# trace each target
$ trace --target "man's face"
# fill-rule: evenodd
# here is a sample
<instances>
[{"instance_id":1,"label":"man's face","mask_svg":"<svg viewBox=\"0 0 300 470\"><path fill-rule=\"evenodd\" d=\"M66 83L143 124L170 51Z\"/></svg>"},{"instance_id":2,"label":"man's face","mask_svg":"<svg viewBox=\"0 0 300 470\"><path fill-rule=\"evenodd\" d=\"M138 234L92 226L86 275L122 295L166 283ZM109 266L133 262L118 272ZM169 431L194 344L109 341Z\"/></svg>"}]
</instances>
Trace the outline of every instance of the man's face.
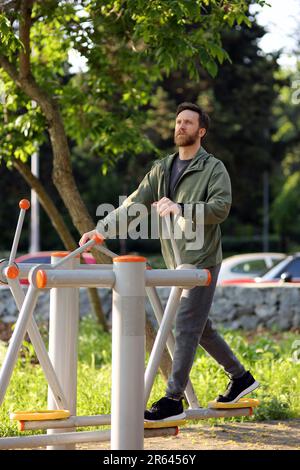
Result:
<instances>
[{"instance_id":1,"label":"man's face","mask_svg":"<svg viewBox=\"0 0 300 470\"><path fill-rule=\"evenodd\" d=\"M203 129L200 129L199 120L199 115L197 112L190 110L184 110L178 114L175 125L174 138L174 143L179 147L184 147L192 145L196 143L203 134Z\"/></svg>"}]
</instances>

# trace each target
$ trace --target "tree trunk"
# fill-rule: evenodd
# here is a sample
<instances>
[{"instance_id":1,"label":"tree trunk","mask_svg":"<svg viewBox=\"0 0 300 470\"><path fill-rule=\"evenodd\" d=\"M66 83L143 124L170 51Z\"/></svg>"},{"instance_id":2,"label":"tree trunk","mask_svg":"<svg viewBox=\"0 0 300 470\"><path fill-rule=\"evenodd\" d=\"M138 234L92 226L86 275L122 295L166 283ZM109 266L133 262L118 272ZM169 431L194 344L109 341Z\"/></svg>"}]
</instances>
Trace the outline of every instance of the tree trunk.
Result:
<instances>
[{"instance_id":1,"label":"tree trunk","mask_svg":"<svg viewBox=\"0 0 300 470\"><path fill-rule=\"evenodd\" d=\"M36 193L39 199L40 204L44 209L56 231L59 235L61 239L67 250L74 250L77 246L77 245L64 221L57 208L43 186L41 182L31 171L28 165L24 163L18 159L14 159L13 164L14 168L18 171L28 184Z\"/></svg>"}]
</instances>

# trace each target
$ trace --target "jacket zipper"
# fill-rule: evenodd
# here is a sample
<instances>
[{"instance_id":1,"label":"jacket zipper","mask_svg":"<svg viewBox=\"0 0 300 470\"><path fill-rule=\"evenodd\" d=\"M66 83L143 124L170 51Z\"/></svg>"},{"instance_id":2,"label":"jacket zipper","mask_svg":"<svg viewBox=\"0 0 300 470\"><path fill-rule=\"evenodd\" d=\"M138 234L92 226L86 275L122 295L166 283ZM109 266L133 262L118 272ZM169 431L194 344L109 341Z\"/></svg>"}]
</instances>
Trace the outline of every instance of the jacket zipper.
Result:
<instances>
[{"instance_id":1,"label":"jacket zipper","mask_svg":"<svg viewBox=\"0 0 300 470\"><path fill-rule=\"evenodd\" d=\"M164 166L165 182L165 193L167 198L169 195L169 183L170 171L167 172L165 167ZM174 189L174 193L177 186L181 180L184 175L190 172L197 171L202 171L196 168L192 169L189 169L187 168L180 177L178 181L176 183Z\"/></svg>"},{"instance_id":2,"label":"jacket zipper","mask_svg":"<svg viewBox=\"0 0 300 470\"><path fill-rule=\"evenodd\" d=\"M187 174L193 172L198 171L200 170L194 169L187 169L187 170L183 172L183 173L177 181L175 185L173 190L175 194L175 192L177 187L182 178Z\"/></svg>"},{"instance_id":3,"label":"jacket zipper","mask_svg":"<svg viewBox=\"0 0 300 470\"><path fill-rule=\"evenodd\" d=\"M170 174L169 170L168 173L164 167L165 181L165 193L167 198L169 195L169 178ZM198 171L200 170L195 168L193 169L188 169L185 171L183 173L180 177L178 181L176 183L174 189L174 194L176 189L176 188L183 177L185 175L191 172ZM173 264L176 268L176 262L175 257L173 251L172 253Z\"/></svg>"},{"instance_id":4,"label":"jacket zipper","mask_svg":"<svg viewBox=\"0 0 300 470\"><path fill-rule=\"evenodd\" d=\"M175 194L175 191L179 183L185 175L192 172L199 171L199 169L188 169L184 171L176 183L174 187L173 191ZM167 196L168 198L169 194L169 172L165 173L165 193Z\"/></svg>"}]
</instances>

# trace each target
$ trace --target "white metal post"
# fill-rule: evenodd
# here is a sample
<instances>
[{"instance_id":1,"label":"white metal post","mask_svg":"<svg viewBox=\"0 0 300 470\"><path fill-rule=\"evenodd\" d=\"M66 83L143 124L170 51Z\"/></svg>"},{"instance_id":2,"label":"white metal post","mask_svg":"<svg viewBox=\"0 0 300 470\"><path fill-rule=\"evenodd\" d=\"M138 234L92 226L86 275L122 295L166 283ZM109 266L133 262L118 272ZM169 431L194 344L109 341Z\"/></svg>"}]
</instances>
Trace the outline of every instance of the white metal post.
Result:
<instances>
[{"instance_id":1,"label":"white metal post","mask_svg":"<svg viewBox=\"0 0 300 470\"><path fill-rule=\"evenodd\" d=\"M69 432L62 433L58 435L53 434L51 435L34 435L28 436L0 438L0 450L5 449L11 449L30 448L45 446L52 444L53 445L75 443L89 443L93 442L97 443L109 441L111 432L107 430L105 431L91 431ZM178 427L174 426L169 428L147 429L144 430L144 434L146 438L165 436L173 436L178 434Z\"/></svg>"},{"instance_id":2,"label":"white metal post","mask_svg":"<svg viewBox=\"0 0 300 470\"><path fill-rule=\"evenodd\" d=\"M145 374L145 405L146 407L151 391L161 360L162 355L172 329L172 325L181 300L182 289L174 286L171 290L162 320L160 324L150 356ZM197 270L195 266L187 264L182 264L175 269L182 275L182 270L188 269L197 273ZM190 387L188 390L190 394L191 401L190 406L195 407L197 400L196 396L193 396L193 390L190 383ZM181 276L177 273L178 281ZM202 274L206 275L206 271ZM149 270L146 274L149 275Z\"/></svg>"},{"instance_id":3,"label":"white metal post","mask_svg":"<svg viewBox=\"0 0 300 470\"><path fill-rule=\"evenodd\" d=\"M16 229L14 237L10 255L9 260L9 265L11 265L15 259L19 241L21 233L25 215L26 211L28 210L30 206L30 202L26 199L22 199L19 203L20 211Z\"/></svg>"},{"instance_id":4,"label":"white metal post","mask_svg":"<svg viewBox=\"0 0 300 470\"><path fill-rule=\"evenodd\" d=\"M63 392L54 370L44 343L33 315L29 320L27 330L28 330L28 334L33 345L39 362L43 370L49 385L50 386L58 408L63 409L67 409L67 403ZM18 308L21 311L22 306L25 299L25 295L19 281L14 279L8 279L8 283Z\"/></svg>"},{"instance_id":5,"label":"white metal post","mask_svg":"<svg viewBox=\"0 0 300 470\"><path fill-rule=\"evenodd\" d=\"M3 362L0 372L0 405L2 404L12 373L17 360L22 343L27 330L27 326L35 307L38 298L39 292L34 286L29 286L26 296L24 301L13 333L9 343L8 349Z\"/></svg>"},{"instance_id":6,"label":"white metal post","mask_svg":"<svg viewBox=\"0 0 300 470\"><path fill-rule=\"evenodd\" d=\"M151 391L161 360L162 355L169 335L171 331L173 321L178 308L181 296L182 289L178 287L172 287L171 291L166 307L163 318L155 339L150 356L145 374L145 405L146 407Z\"/></svg>"},{"instance_id":7,"label":"white metal post","mask_svg":"<svg viewBox=\"0 0 300 470\"><path fill-rule=\"evenodd\" d=\"M164 311L161 302L160 298L155 287L146 287L146 291L157 321L160 328L164 315ZM190 408L199 408L199 403L197 397L190 379L189 378L185 391L185 397L188 403ZM175 340L174 335L171 328L166 344L172 361L173 359L175 348ZM146 392L146 385L145 387L145 394ZM151 392L151 390L147 393Z\"/></svg>"},{"instance_id":8,"label":"white metal post","mask_svg":"<svg viewBox=\"0 0 300 470\"><path fill-rule=\"evenodd\" d=\"M111 450L143 450L144 430L144 378L145 356L145 281L146 259L142 257L121 256L114 259L115 284L113 290L112 323L112 390L111 413Z\"/></svg>"},{"instance_id":9,"label":"white metal post","mask_svg":"<svg viewBox=\"0 0 300 470\"><path fill-rule=\"evenodd\" d=\"M77 349L79 314L79 288L51 288L50 293L49 339L49 355L68 404L68 408L72 415L76 415L77 385ZM71 258L61 267L70 269L75 268L79 263L79 258ZM48 409L57 409L54 397L50 388L48 388ZM47 448L50 449L58 449L62 450L67 449L75 449L75 444L64 444L66 445L53 446ZM51 259L51 263L57 263L60 258L67 255L67 253L53 253ZM62 429L50 429L47 434L52 434L65 432L66 430ZM68 431L74 431L71 427ZM60 270L60 267L55 268Z\"/></svg>"}]
</instances>

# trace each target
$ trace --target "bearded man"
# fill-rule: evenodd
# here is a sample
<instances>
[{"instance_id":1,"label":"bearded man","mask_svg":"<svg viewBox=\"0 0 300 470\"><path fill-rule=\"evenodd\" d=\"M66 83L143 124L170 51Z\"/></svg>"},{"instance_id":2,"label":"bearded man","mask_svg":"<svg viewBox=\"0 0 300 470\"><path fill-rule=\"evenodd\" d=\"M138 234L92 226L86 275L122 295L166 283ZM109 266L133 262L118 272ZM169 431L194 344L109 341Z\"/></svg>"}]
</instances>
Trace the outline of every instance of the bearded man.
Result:
<instances>
[{"instance_id":1,"label":"bearded man","mask_svg":"<svg viewBox=\"0 0 300 470\"><path fill-rule=\"evenodd\" d=\"M245 369L223 338L219 334L208 317L214 294L222 259L222 252L220 224L227 218L231 205L231 185L228 173L223 163L203 148L202 141L206 135L209 127L209 117L197 104L185 102L178 106L176 114L174 141L179 150L175 153L155 162L138 187L115 212L115 216L135 203L144 204L148 209L153 205L161 217L171 216L180 219L183 231L188 218L195 229L200 222L197 215L202 213L201 222L203 229L203 242L198 249L191 249L187 239L183 236L177 243L182 262L191 264L210 271L211 281L209 286L197 286L185 291L181 298L175 321L175 347L171 373L168 381L165 396L153 404L150 410L145 410L145 421L170 421L184 418L183 397L198 345L205 349L224 369L231 379L225 391L216 398L216 402L235 403L242 397L256 389L259 385L250 372ZM170 239L160 236L162 252L167 267L173 269L177 266ZM102 230L110 220L110 214L92 231L84 234L78 244L82 245L98 232L107 237L109 233ZM189 206L189 214L184 213Z\"/></svg>"}]
</instances>

